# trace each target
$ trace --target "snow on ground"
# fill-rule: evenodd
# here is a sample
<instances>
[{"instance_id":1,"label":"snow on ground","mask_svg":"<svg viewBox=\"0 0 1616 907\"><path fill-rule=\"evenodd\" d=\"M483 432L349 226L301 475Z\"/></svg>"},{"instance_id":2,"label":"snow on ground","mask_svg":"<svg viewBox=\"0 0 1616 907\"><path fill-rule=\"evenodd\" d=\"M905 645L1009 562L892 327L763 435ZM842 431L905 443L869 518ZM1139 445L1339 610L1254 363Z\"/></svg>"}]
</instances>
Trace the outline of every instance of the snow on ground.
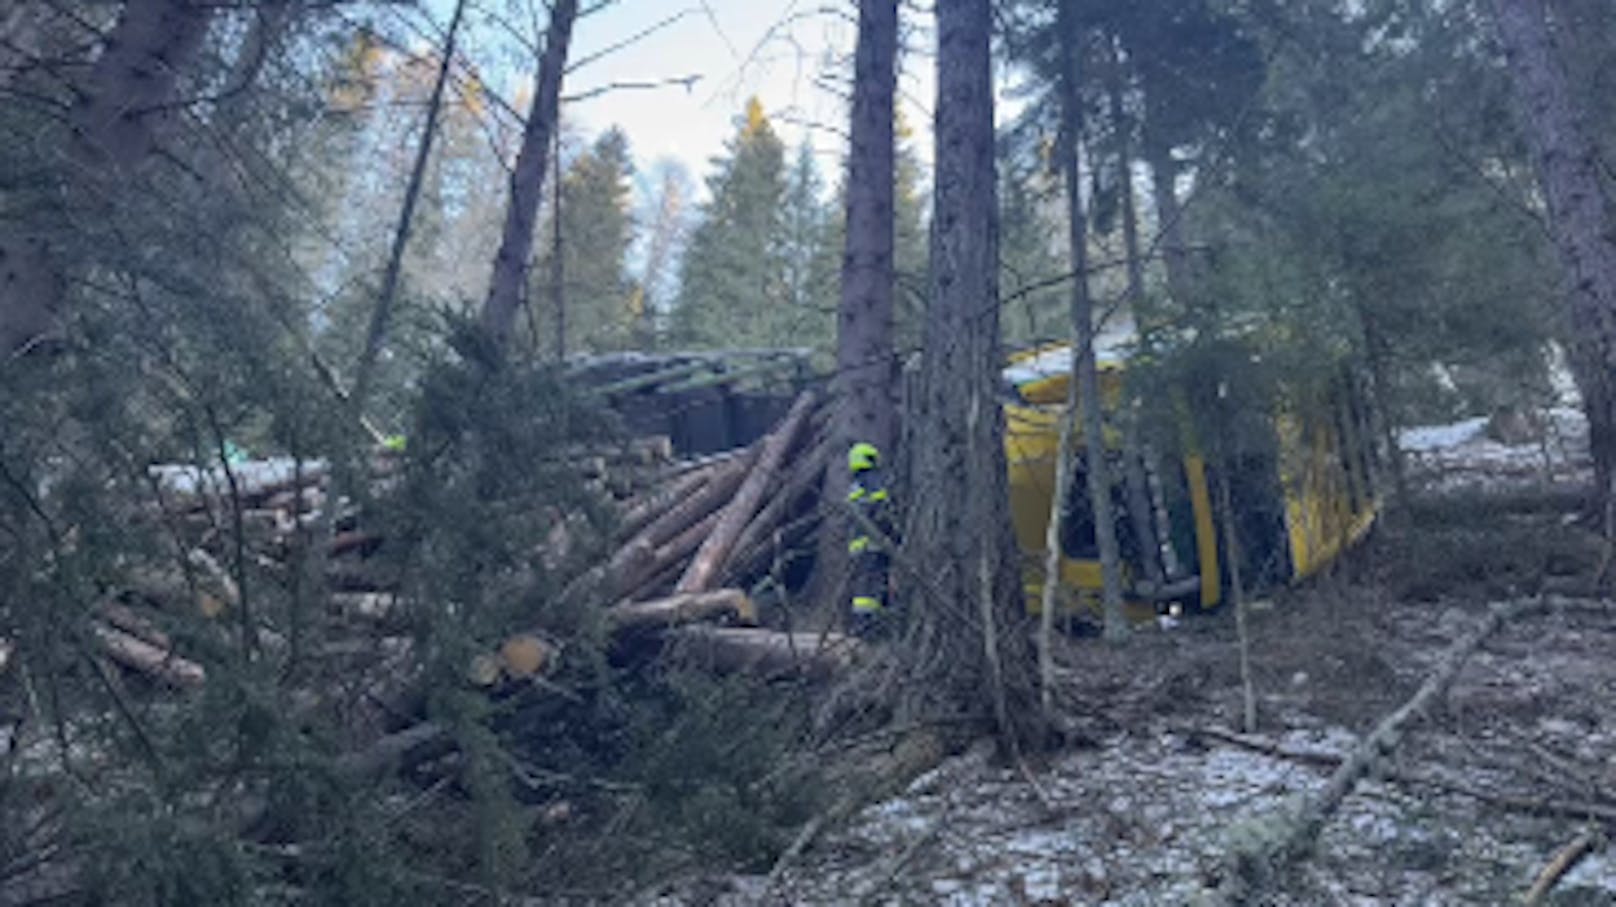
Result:
<instances>
[{"instance_id":1,"label":"snow on ground","mask_svg":"<svg viewBox=\"0 0 1616 907\"><path fill-rule=\"evenodd\" d=\"M772 884L763 875L706 874L677 880L627 902L660 907L767 905L1101 905L1117 907L1194 905L1219 876L1232 843L1272 830L1273 820L1325 785L1333 765L1296 757L1297 750L1339 757L1428 677L1449 644L1476 625L1487 605L1462 589L1449 598L1399 601L1375 587L1353 588L1345 598L1324 592L1309 606L1295 601L1253 615L1261 737L1288 756L1239 746L1193 730L1227 723L1240 711L1231 631L1209 618L1152 643L1138 639L1122 676L1172 692L1139 708L1122 707L1131 694L1099 682L1081 687L1073 696L1117 717L1093 747L1066 751L1026 772L993 763L983 749L950 759L894 797L868 806L824 831ZM1383 770L1360 782L1325 826L1314 854L1263 903L1284 907L1399 905L1430 907L1517 903L1540 871L1584 826L1583 815L1527 813L1519 804L1610 802L1616 769L1616 619L1568 612L1505 627L1471 658L1444 700L1418 721ZM1416 433L1413 445L1456 474L1482 475L1491 488L1521 478L1499 470L1528 455L1457 426ZM1616 904L1616 849L1607 847L1584 860L1560 882L1548 904L1569 907ZM1104 674L1103 651L1074 651L1087 673ZM1529 467L1525 479L1541 480L1541 463ZM1562 428L1581 422L1558 414Z\"/></svg>"},{"instance_id":2,"label":"snow on ground","mask_svg":"<svg viewBox=\"0 0 1616 907\"><path fill-rule=\"evenodd\" d=\"M1470 488L1500 489L1534 483L1581 480L1588 469L1587 422L1580 410L1558 407L1544 411L1541 438L1527 443L1507 444L1490 438L1487 431L1489 420L1484 417L1470 418L1449 424L1412 427L1401 432L1398 441L1410 468L1411 478L1443 491Z\"/></svg>"},{"instance_id":3,"label":"snow on ground","mask_svg":"<svg viewBox=\"0 0 1616 907\"><path fill-rule=\"evenodd\" d=\"M1117 738L1098 750L1070 753L1040 772L1041 797L1018 771L991 767L979 752L959 758L915 781L903 796L864 809L844 829L828 834L770 888L761 876L724 879L714 905L936 904L962 907L1015 904L1136 906L1193 904L1216 876L1230 841L1250 833L1326 782L1326 772L1288 760L1230 747L1203 748L1179 732L1159 730ZM1323 832L1317 856L1273 903L1283 905L1463 905L1507 902L1526 888L1574 824L1486 817L1472 801L1416 794L1378 781L1367 781L1345 804ZM1596 854L1560 886L1587 899L1568 903L1616 903L1616 860ZM1356 739L1343 729L1289 732L1273 739L1283 747L1339 753ZM675 889L643 901L668 907L698 903Z\"/></svg>"}]
</instances>

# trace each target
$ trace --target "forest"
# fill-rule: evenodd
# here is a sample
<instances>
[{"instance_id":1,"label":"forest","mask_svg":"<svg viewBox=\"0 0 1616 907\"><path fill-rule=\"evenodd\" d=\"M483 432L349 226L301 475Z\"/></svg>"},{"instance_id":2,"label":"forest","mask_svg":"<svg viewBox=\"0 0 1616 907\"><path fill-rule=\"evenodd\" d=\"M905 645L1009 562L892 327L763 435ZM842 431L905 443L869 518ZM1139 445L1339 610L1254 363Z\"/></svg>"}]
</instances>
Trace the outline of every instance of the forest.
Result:
<instances>
[{"instance_id":1,"label":"forest","mask_svg":"<svg viewBox=\"0 0 1616 907\"><path fill-rule=\"evenodd\" d=\"M1590 905L1616 900L1616 94L1616 6L1605 0L396 0L0 0L0 905L477 904ZM780 96L770 65L797 72L824 104ZM698 137L715 110L728 134Z\"/></svg>"}]
</instances>

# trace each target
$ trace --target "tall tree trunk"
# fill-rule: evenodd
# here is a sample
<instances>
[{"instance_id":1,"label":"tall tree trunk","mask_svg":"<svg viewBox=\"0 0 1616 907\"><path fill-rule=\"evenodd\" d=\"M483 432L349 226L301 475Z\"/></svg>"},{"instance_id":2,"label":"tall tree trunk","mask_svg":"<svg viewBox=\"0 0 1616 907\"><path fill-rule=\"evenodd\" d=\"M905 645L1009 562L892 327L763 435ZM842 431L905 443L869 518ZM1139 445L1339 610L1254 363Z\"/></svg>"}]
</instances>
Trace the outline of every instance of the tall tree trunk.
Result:
<instances>
[{"instance_id":1,"label":"tall tree trunk","mask_svg":"<svg viewBox=\"0 0 1616 907\"><path fill-rule=\"evenodd\" d=\"M1143 329L1147 322L1144 262L1139 239L1137 201L1133 183L1132 129L1125 110L1122 59L1116 40L1111 38L1108 83L1109 108L1116 141L1115 151L1125 253L1128 310L1135 324ZM1139 406L1132 391L1130 378L1127 395L1118 407L1124 434L1124 477L1130 521L1138 543L1145 575L1151 584L1159 586L1165 578L1161 562L1161 545L1152 525L1150 495L1140 453L1141 447ZM1148 332L1141 330L1142 337L1148 337Z\"/></svg>"},{"instance_id":2,"label":"tall tree trunk","mask_svg":"<svg viewBox=\"0 0 1616 907\"><path fill-rule=\"evenodd\" d=\"M1109 67L1107 88L1110 116L1114 131L1118 186L1122 216L1129 309L1136 321L1140 320L1139 308L1146 303L1144 283L1144 265L1139 242L1137 208L1132 176L1132 130L1125 110L1124 95L1125 89L1121 53L1114 38L1109 38Z\"/></svg>"},{"instance_id":3,"label":"tall tree trunk","mask_svg":"<svg viewBox=\"0 0 1616 907\"><path fill-rule=\"evenodd\" d=\"M1062 0L1059 9L1058 27L1061 38L1060 98L1063 142L1061 152L1068 209L1070 256L1075 275L1070 304L1071 327L1074 340L1073 365L1077 375L1086 457L1088 495L1092 509L1102 574L1102 602L1105 638L1115 641L1128 635L1124 612L1120 557L1110 490L1111 485L1103 432L1104 423L1096 357L1093 303L1087 278L1087 218L1081 195L1079 156L1082 121L1079 62L1074 46L1079 34L1073 0ZM1052 518L1059 514L1063 501L1052 504Z\"/></svg>"},{"instance_id":4,"label":"tall tree trunk","mask_svg":"<svg viewBox=\"0 0 1616 907\"><path fill-rule=\"evenodd\" d=\"M210 20L210 8L192 0L128 0L105 43L104 51L78 88L78 99L69 116L72 132L65 143L66 163L73 171L63 184L73 190L91 181L115 185L151 154L160 127L180 114L171 101L181 75L199 48ZM0 353L8 354L32 346L57 330L68 282L48 237L16 226L0 230Z\"/></svg>"},{"instance_id":5,"label":"tall tree trunk","mask_svg":"<svg viewBox=\"0 0 1616 907\"><path fill-rule=\"evenodd\" d=\"M1183 221L1183 210L1175 192L1179 168L1172 156L1171 147L1164 142L1147 142L1147 154L1152 175L1152 192L1169 295L1179 307L1188 307L1191 303L1193 277L1189 271L1187 246Z\"/></svg>"},{"instance_id":6,"label":"tall tree trunk","mask_svg":"<svg viewBox=\"0 0 1616 907\"><path fill-rule=\"evenodd\" d=\"M891 461L896 428L893 322L895 283L895 112L898 0L860 0L846 195L846 223L839 304L835 388L836 452L846 452L855 442L871 442ZM818 568L823 578L821 592L840 606L849 569L846 522L832 519L821 536ZM837 458L836 467L826 471L827 500L834 506L847 498L850 477ZM886 464L887 475L893 475L895 462Z\"/></svg>"},{"instance_id":7,"label":"tall tree trunk","mask_svg":"<svg viewBox=\"0 0 1616 907\"><path fill-rule=\"evenodd\" d=\"M557 117L561 87L578 0L555 0L544 51L539 67L539 74L516 163L511 176L509 196L501 243L495 258L489 291L481 313L481 324L501 351L507 346L523 299L532 259L535 225Z\"/></svg>"},{"instance_id":8,"label":"tall tree trunk","mask_svg":"<svg viewBox=\"0 0 1616 907\"><path fill-rule=\"evenodd\" d=\"M964 710L974 717L992 715L1008 745L1042 738L1042 721L1017 555L1009 517L1003 414L999 393L1001 361L997 299L997 213L989 0L939 0L935 6L938 37L935 171L929 307L913 436L925 440L913 453L914 479L902 561L918 574L915 614L905 652L911 663L910 702L933 715Z\"/></svg>"},{"instance_id":9,"label":"tall tree trunk","mask_svg":"<svg viewBox=\"0 0 1616 907\"><path fill-rule=\"evenodd\" d=\"M412 229L414 213L425 177L441 111L443 94L452 68L459 26L462 19L466 0L457 0L448 27L442 56L427 108L426 117L383 279L382 287L370 320L364 347L357 365L351 402L355 409L362 415L378 356L383 346L401 278L403 259Z\"/></svg>"},{"instance_id":10,"label":"tall tree trunk","mask_svg":"<svg viewBox=\"0 0 1616 907\"><path fill-rule=\"evenodd\" d=\"M1365 306L1359 305L1357 310L1364 335L1366 356L1373 398L1372 419L1379 443L1385 448L1392 479L1393 511L1402 513L1410 495L1407 479L1407 463L1398 438L1398 428L1392 417L1393 412L1388 343L1378 323Z\"/></svg>"},{"instance_id":11,"label":"tall tree trunk","mask_svg":"<svg viewBox=\"0 0 1616 907\"><path fill-rule=\"evenodd\" d=\"M1552 42L1544 0L1493 0L1492 6L1510 65L1519 121L1533 155L1538 178L1547 203L1551 233L1558 248L1570 292L1570 322L1575 343L1572 355L1583 364L1574 370L1582 390L1590 428L1590 444L1599 483L1594 494L1607 536L1613 533L1612 507L1616 500L1610 485L1616 465L1616 236L1600 180L1600 159Z\"/></svg>"},{"instance_id":12,"label":"tall tree trunk","mask_svg":"<svg viewBox=\"0 0 1616 907\"><path fill-rule=\"evenodd\" d=\"M554 341L555 359L559 363L564 361L567 353L567 322L565 280L566 275L563 254L564 243L562 221L564 198L564 188L562 178L559 115L553 145L552 181L553 187L551 269L550 280L552 313L554 321Z\"/></svg>"},{"instance_id":13,"label":"tall tree trunk","mask_svg":"<svg viewBox=\"0 0 1616 907\"><path fill-rule=\"evenodd\" d=\"M1053 719L1055 715L1054 689L1055 685L1054 656L1055 614L1058 605L1062 555L1061 541L1066 501L1070 496L1073 478L1075 427L1079 405L1079 386L1073 380L1069 385L1061 420L1057 451L1054 493L1046 529L1038 645L1039 673L1041 704L1047 718Z\"/></svg>"}]
</instances>

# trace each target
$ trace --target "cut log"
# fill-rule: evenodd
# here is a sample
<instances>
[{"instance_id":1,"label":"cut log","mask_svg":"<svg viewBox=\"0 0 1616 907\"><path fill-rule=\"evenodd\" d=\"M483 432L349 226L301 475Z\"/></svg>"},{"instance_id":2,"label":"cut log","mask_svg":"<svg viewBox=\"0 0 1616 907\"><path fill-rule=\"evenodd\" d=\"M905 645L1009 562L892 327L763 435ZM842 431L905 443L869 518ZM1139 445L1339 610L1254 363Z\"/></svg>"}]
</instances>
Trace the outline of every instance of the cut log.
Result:
<instances>
[{"instance_id":1,"label":"cut log","mask_svg":"<svg viewBox=\"0 0 1616 907\"><path fill-rule=\"evenodd\" d=\"M682 460L672 464L662 471L660 478L665 482L696 471L710 470L746 456L752 449L751 445L702 456Z\"/></svg>"},{"instance_id":2,"label":"cut log","mask_svg":"<svg viewBox=\"0 0 1616 907\"><path fill-rule=\"evenodd\" d=\"M649 558L635 565L635 569L611 578L610 588L618 593L613 597L622 602L638 601L652 596L660 589L669 588L684 569L684 562L711 532L720 515L714 511L655 550Z\"/></svg>"},{"instance_id":3,"label":"cut log","mask_svg":"<svg viewBox=\"0 0 1616 907\"><path fill-rule=\"evenodd\" d=\"M98 615L109 625L155 646L166 649L172 646L171 638L153 623L127 606L116 602L105 602L96 608Z\"/></svg>"},{"instance_id":4,"label":"cut log","mask_svg":"<svg viewBox=\"0 0 1616 907\"><path fill-rule=\"evenodd\" d=\"M351 553L355 553L363 557L373 553L383 542L382 536L361 530L351 530L335 534L327 544L327 556L336 557Z\"/></svg>"},{"instance_id":5,"label":"cut log","mask_svg":"<svg viewBox=\"0 0 1616 907\"><path fill-rule=\"evenodd\" d=\"M757 622L756 608L746 594L737 589L722 589L709 592L677 595L653 601L622 603L609 608L606 613L606 623L610 632L618 633L649 629L662 629L726 617L739 622L750 624Z\"/></svg>"},{"instance_id":6,"label":"cut log","mask_svg":"<svg viewBox=\"0 0 1616 907\"><path fill-rule=\"evenodd\" d=\"M536 635L529 633L509 637L501 646L499 654L500 667L508 675L517 679L532 677L549 670L557 661L558 651L555 646Z\"/></svg>"},{"instance_id":7,"label":"cut log","mask_svg":"<svg viewBox=\"0 0 1616 907\"><path fill-rule=\"evenodd\" d=\"M824 680L847 671L854 663L860 648L857 639L839 634L789 633L756 628L728 628L704 626L675 628L671 635L686 656L714 671L747 673L767 678L790 677Z\"/></svg>"},{"instance_id":8,"label":"cut log","mask_svg":"<svg viewBox=\"0 0 1616 907\"><path fill-rule=\"evenodd\" d=\"M810 390L801 394L779 426L765 439L755 467L751 468L734 498L723 511L718 524L703 543L674 589L681 593L704 591L713 582L737 539L762 504L764 493L775 479L777 471L813 408L815 393Z\"/></svg>"},{"instance_id":9,"label":"cut log","mask_svg":"<svg viewBox=\"0 0 1616 907\"><path fill-rule=\"evenodd\" d=\"M704 468L691 471L659 486L640 496L630 500L618 527L621 538L631 538L643 530L658 516L669 511L698 490L709 477L711 470Z\"/></svg>"},{"instance_id":10,"label":"cut log","mask_svg":"<svg viewBox=\"0 0 1616 907\"><path fill-rule=\"evenodd\" d=\"M164 485L166 509L175 512L208 508L223 508L232 505L229 477L216 466L203 470L191 465L164 465L151 467L150 475ZM310 461L304 464L300 474L294 474L289 464L264 461L256 464L258 468L233 468L240 503L244 506L259 506L266 500L281 493L317 487L325 481L327 468L323 463ZM179 479L192 486L178 489L172 486Z\"/></svg>"},{"instance_id":11,"label":"cut log","mask_svg":"<svg viewBox=\"0 0 1616 907\"><path fill-rule=\"evenodd\" d=\"M625 593L620 599L619 604L628 604L655 599L671 594L672 587L684 570L684 563L679 560L673 560L662 566Z\"/></svg>"},{"instance_id":12,"label":"cut log","mask_svg":"<svg viewBox=\"0 0 1616 907\"><path fill-rule=\"evenodd\" d=\"M744 455L715 469L697 492L653 521L639 534L659 548L718 509L732 498L743 482L758 453L759 445L755 444Z\"/></svg>"},{"instance_id":13,"label":"cut log","mask_svg":"<svg viewBox=\"0 0 1616 907\"><path fill-rule=\"evenodd\" d=\"M721 576L726 579L732 579L750 569L758 554L772 547L774 540L771 536L781 527L786 517L805 495L820 487L824 467L829 461L831 450L830 443L826 440L820 442L809 456L793 469L782 490L773 496L748 524L734 544L730 554L726 559Z\"/></svg>"},{"instance_id":14,"label":"cut log","mask_svg":"<svg viewBox=\"0 0 1616 907\"><path fill-rule=\"evenodd\" d=\"M176 688L187 689L198 687L205 682L205 671L200 665L175 655L171 649L154 645L131 634L100 622L91 624L91 629L108 655L116 662Z\"/></svg>"}]
</instances>

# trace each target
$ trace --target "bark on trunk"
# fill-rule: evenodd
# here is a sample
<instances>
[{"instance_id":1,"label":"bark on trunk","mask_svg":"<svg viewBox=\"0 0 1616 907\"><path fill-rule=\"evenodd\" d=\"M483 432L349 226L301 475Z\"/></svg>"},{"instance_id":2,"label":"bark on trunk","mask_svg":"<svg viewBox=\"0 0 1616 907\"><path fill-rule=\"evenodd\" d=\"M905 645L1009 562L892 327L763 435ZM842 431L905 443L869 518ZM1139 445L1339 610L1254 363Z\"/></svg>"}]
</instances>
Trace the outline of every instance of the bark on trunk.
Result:
<instances>
[{"instance_id":1,"label":"bark on trunk","mask_svg":"<svg viewBox=\"0 0 1616 907\"><path fill-rule=\"evenodd\" d=\"M912 660L909 709L923 712L995 717L1008 744L1042 739L1042 725L1018 561L1009 518L1002 407L999 403L1000 356L997 269L998 230L990 58L990 3L986 0L942 0L935 5L938 36L938 91L935 118L936 158L931 249L931 293L913 435L926 441L913 451L915 479L901 560L932 581L908 593L903 605L914 613L904 654Z\"/></svg>"},{"instance_id":2,"label":"bark on trunk","mask_svg":"<svg viewBox=\"0 0 1616 907\"><path fill-rule=\"evenodd\" d=\"M640 630L659 630L687 624L709 621L715 618L728 618L748 624L755 623L757 618L756 607L744 592L738 589L720 589L711 591L674 595L666 598L645 602L621 603L606 609L605 620L609 633L619 633Z\"/></svg>"},{"instance_id":3,"label":"bark on trunk","mask_svg":"<svg viewBox=\"0 0 1616 907\"><path fill-rule=\"evenodd\" d=\"M1600 180L1600 160L1586 126L1587 120L1573 92L1552 43L1544 0L1492 0L1499 33L1510 64L1518 117L1532 154L1548 210L1550 230L1560 255L1570 293L1570 324L1583 368L1577 369L1590 426L1590 444L1599 482L1595 495L1606 535L1612 534L1612 476L1616 461L1616 236Z\"/></svg>"},{"instance_id":4,"label":"bark on trunk","mask_svg":"<svg viewBox=\"0 0 1616 907\"><path fill-rule=\"evenodd\" d=\"M895 162L894 139L898 5L896 0L860 0L846 196L846 228L838 319L835 434L837 455L843 455L854 442L867 441L891 458L896 437L895 383L896 375L893 336L895 277ZM844 582L849 572L846 520L829 520L821 534L818 565L831 598L838 603L845 600ZM844 501L849 489L849 472L834 461L825 478L827 502Z\"/></svg>"},{"instance_id":5,"label":"bark on trunk","mask_svg":"<svg viewBox=\"0 0 1616 907\"><path fill-rule=\"evenodd\" d=\"M532 259L535 225L558 111L559 97L573 25L578 11L578 0L555 0L536 89L528 115L522 143L512 175L501 244L495 258L489 292L481 313L482 325L500 350L506 348L522 303Z\"/></svg>"},{"instance_id":6,"label":"bark on trunk","mask_svg":"<svg viewBox=\"0 0 1616 907\"><path fill-rule=\"evenodd\" d=\"M1188 308L1192 302L1193 280L1189 267L1182 208L1176 194L1178 167L1172 156L1171 147L1163 143L1147 142L1149 162L1152 173L1153 200L1155 204L1161 248L1169 295L1180 308Z\"/></svg>"},{"instance_id":7,"label":"bark on trunk","mask_svg":"<svg viewBox=\"0 0 1616 907\"><path fill-rule=\"evenodd\" d=\"M1038 653L1041 703L1047 718L1052 721L1055 716L1054 620L1061 577L1060 567L1062 553L1060 541L1064 524L1065 508L1062 503L1069 498L1072 484L1072 463L1074 456L1075 425L1079 403L1077 383L1071 381L1061 419L1056 463L1055 486L1045 538L1045 557L1040 616Z\"/></svg>"},{"instance_id":8,"label":"bark on trunk","mask_svg":"<svg viewBox=\"0 0 1616 907\"><path fill-rule=\"evenodd\" d=\"M1078 29L1072 0L1063 0L1059 10L1059 29L1062 36L1060 86L1062 122L1064 183L1069 214L1069 246L1074 274L1070 307L1075 359L1086 456L1088 497L1091 505L1102 574L1102 601L1105 637L1115 642L1128 634L1123 606L1119 545L1117 541L1103 431L1104 423L1094 342L1093 304L1087 279L1087 221L1082 199L1079 166L1079 138L1082 126L1079 62L1074 50Z\"/></svg>"},{"instance_id":9,"label":"bark on trunk","mask_svg":"<svg viewBox=\"0 0 1616 907\"><path fill-rule=\"evenodd\" d=\"M1132 178L1133 155L1131 134L1124 103L1124 85L1121 52L1112 40L1108 89L1110 114L1116 139L1116 156L1126 265L1128 309L1136 326L1145 326L1150 322L1145 284L1144 261L1139 239L1137 201ZM1130 520L1139 543L1145 578L1158 588L1165 579L1156 534L1152 527L1149 495L1142 463L1138 456L1140 446L1138 413L1130 395L1119 408L1124 430L1124 478Z\"/></svg>"},{"instance_id":10,"label":"bark on trunk","mask_svg":"<svg viewBox=\"0 0 1616 907\"><path fill-rule=\"evenodd\" d=\"M180 113L171 102L183 70L197 50L207 29L211 11L193 0L128 0L105 44L105 50L79 87L79 98L70 115L72 131L64 145L69 169L64 185L71 190L92 179L115 183L151 154L159 128ZM31 349L56 332L65 301L66 277L47 237L18 228L0 229L0 354Z\"/></svg>"}]
</instances>

